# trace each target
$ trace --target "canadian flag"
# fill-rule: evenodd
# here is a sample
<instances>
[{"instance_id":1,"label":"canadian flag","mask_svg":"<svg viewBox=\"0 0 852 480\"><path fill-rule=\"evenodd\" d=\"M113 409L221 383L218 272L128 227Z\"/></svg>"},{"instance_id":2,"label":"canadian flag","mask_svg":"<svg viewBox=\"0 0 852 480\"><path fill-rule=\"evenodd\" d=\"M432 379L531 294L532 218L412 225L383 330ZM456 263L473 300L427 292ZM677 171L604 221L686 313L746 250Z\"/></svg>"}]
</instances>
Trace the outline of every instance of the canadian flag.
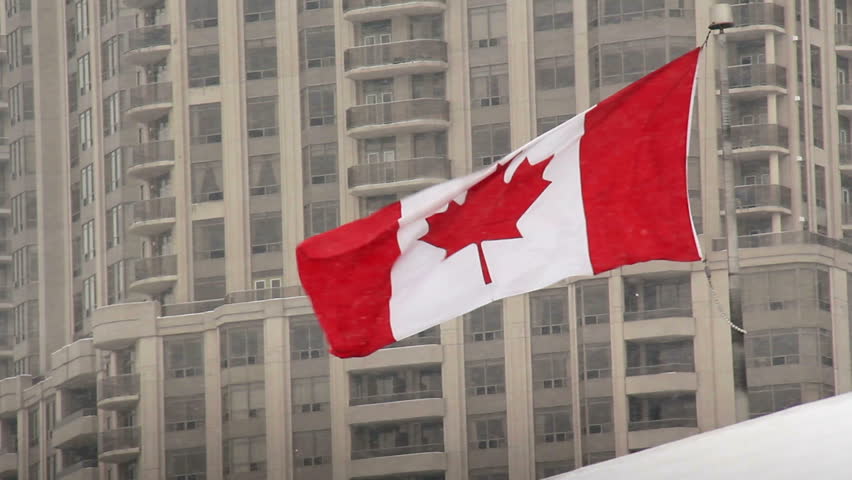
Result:
<instances>
[{"instance_id":1,"label":"canadian flag","mask_svg":"<svg viewBox=\"0 0 852 480\"><path fill-rule=\"evenodd\" d=\"M651 73L576 117L534 139L487 169L425 189L388 206L370 216L305 240L296 250L300 278L335 355L342 357L365 356L380 348L498 299L539 289L571 276L592 275L622 266L651 260L694 261L702 258L688 204L686 165L689 126L700 47Z\"/></svg>"}]
</instances>

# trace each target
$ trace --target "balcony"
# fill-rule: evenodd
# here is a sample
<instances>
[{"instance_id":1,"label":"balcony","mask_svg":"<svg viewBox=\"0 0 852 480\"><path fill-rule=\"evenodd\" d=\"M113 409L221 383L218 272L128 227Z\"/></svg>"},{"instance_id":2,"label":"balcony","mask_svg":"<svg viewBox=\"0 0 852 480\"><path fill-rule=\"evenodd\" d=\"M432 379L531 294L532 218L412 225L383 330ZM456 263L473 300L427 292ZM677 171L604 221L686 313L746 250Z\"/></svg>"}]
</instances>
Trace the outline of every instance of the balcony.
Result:
<instances>
[{"instance_id":1,"label":"balcony","mask_svg":"<svg viewBox=\"0 0 852 480\"><path fill-rule=\"evenodd\" d=\"M133 219L129 229L131 233L142 236L149 236L159 234L171 229L174 225L175 221L175 197L161 197L138 201L133 204Z\"/></svg>"},{"instance_id":2,"label":"balcony","mask_svg":"<svg viewBox=\"0 0 852 480\"><path fill-rule=\"evenodd\" d=\"M760 185L741 185L735 187L735 195L738 215L753 213L784 213L789 214L791 207L791 192L790 188L782 185L774 185L762 184ZM720 189L720 205L724 205L724 191ZM724 210L720 213L725 214Z\"/></svg>"},{"instance_id":3,"label":"balcony","mask_svg":"<svg viewBox=\"0 0 852 480\"><path fill-rule=\"evenodd\" d=\"M787 81L786 76L786 67L774 64L751 64L732 66L728 68L730 94L742 98L756 97L768 94L786 94Z\"/></svg>"},{"instance_id":4,"label":"balcony","mask_svg":"<svg viewBox=\"0 0 852 480\"><path fill-rule=\"evenodd\" d=\"M446 10L446 0L343 0L344 19L354 22L365 22L397 16L406 16L439 14Z\"/></svg>"},{"instance_id":5,"label":"balcony","mask_svg":"<svg viewBox=\"0 0 852 480\"><path fill-rule=\"evenodd\" d=\"M92 444L97 440L98 426L97 408L83 408L66 416L59 421L54 427L52 439L54 448L73 448Z\"/></svg>"},{"instance_id":6,"label":"balcony","mask_svg":"<svg viewBox=\"0 0 852 480\"><path fill-rule=\"evenodd\" d=\"M735 27L727 30L730 34L736 34L738 38L757 38L761 36L767 31L774 31L780 33L784 32L785 19L784 6L772 3L749 3L751 4L731 5Z\"/></svg>"},{"instance_id":7,"label":"balcony","mask_svg":"<svg viewBox=\"0 0 852 480\"><path fill-rule=\"evenodd\" d=\"M443 71L447 70L447 43L441 40L425 39L411 40L361 46L350 48L345 51L344 62L344 70L349 78L355 80L362 80L391 77L399 75L408 75L430 73Z\"/></svg>"},{"instance_id":8,"label":"balcony","mask_svg":"<svg viewBox=\"0 0 852 480\"><path fill-rule=\"evenodd\" d=\"M240 291L228 293L225 298L225 304L241 303L266 300L272 299L287 298L306 296L301 286L295 286L277 287L262 289Z\"/></svg>"},{"instance_id":9,"label":"balcony","mask_svg":"<svg viewBox=\"0 0 852 480\"><path fill-rule=\"evenodd\" d=\"M129 147L130 157L128 165L127 174L132 177L143 180L149 180L159 177L168 172L173 168L175 162L174 157L174 144L173 140L163 140L161 141L154 141L140 144Z\"/></svg>"},{"instance_id":10,"label":"balcony","mask_svg":"<svg viewBox=\"0 0 852 480\"><path fill-rule=\"evenodd\" d=\"M67 388L74 387L81 387L89 385L95 386L95 379L98 366L93 339L89 338L84 338L65 346L51 354L50 360L52 368L51 373L54 385Z\"/></svg>"},{"instance_id":11,"label":"balcony","mask_svg":"<svg viewBox=\"0 0 852 480\"><path fill-rule=\"evenodd\" d=\"M12 257L10 249L10 241L7 239L0 239L0 263L11 263Z\"/></svg>"},{"instance_id":12,"label":"balcony","mask_svg":"<svg viewBox=\"0 0 852 480\"><path fill-rule=\"evenodd\" d=\"M171 82L162 82L142 85L129 89L128 93L129 103L128 109L125 111L125 115L132 121L143 123L154 120L168 114L172 107L172 86Z\"/></svg>"},{"instance_id":13,"label":"balcony","mask_svg":"<svg viewBox=\"0 0 852 480\"><path fill-rule=\"evenodd\" d=\"M16 450L16 446L10 446L0 450L0 477L5 477L9 475L16 474L18 471L18 455Z\"/></svg>"},{"instance_id":14,"label":"balcony","mask_svg":"<svg viewBox=\"0 0 852 480\"><path fill-rule=\"evenodd\" d=\"M423 157L406 160L365 164L348 167L348 185L350 193L354 195L378 195L406 191L417 190L443 182L451 178L451 164L449 159L441 157Z\"/></svg>"},{"instance_id":15,"label":"balcony","mask_svg":"<svg viewBox=\"0 0 852 480\"><path fill-rule=\"evenodd\" d=\"M760 158L768 153L788 153L788 131L786 127L775 124L751 124L731 126L731 138L733 153L740 159ZM718 148L722 149L722 133L721 128L718 132Z\"/></svg>"},{"instance_id":16,"label":"balcony","mask_svg":"<svg viewBox=\"0 0 852 480\"><path fill-rule=\"evenodd\" d=\"M443 99L429 98L396 101L377 104L367 104L350 107L346 113L346 123L349 135L355 138L368 138L440 130L446 130L449 126L449 102Z\"/></svg>"},{"instance_id":17,"label":"balcony","mask_svg":"<svg viewBox=\"0 0 852 480\"><path fill-rule=\"evenodd\" d=\"M140 451L140 431L139 427L126 427L100 433L99 442L99 461L106 463L122 463L138 456Z\"/></svg>"},{"instance_id":18,"label":"balcony","mask_svg":"<svg viewBox=\"0 0 852 480\"><path fill-rule=\"evenodd\" d=\"M124 54L124 59L129 63L133 65L142 66L158 62L166 57L169 53L171 49L171 42L170 27L167 23L166 25L154 25L141 27L131 30L127 33L128 43L128 47Z\"/></svg>"},{"instance_id":19,"label":"balcony","mask_svg":"<svg viewBox=\"0 0 852 480\"><path fill-rule=\"evenodd\" d=\"M211 299L205 300L173 304L163 305L161 309L161 317L196 314L199 313L208 312L213 310L224 304L224 299Z\"/></svg>"},{"instance_id":20,"label":"balcony","mask_svg":"<svg viewBox=\"0 0 852 480\"><path fill-rule=\"evenodd\" d=\"M135 9L144 9L155 5L162 2L162 0L123 0L124 5L128 8Z\"/></svg>"},{"instance_id":21,"label":"balcony","mask_svg":"<svg viewBox=\"0 0 852 480\"><path fill-rule=\"evenodd\" d=\"M91 320L94 347L103 350L120 350L132 345L141 337L156 335L156 320L160 313L159 303L150 301L143 301L114 304L95 309L92 315Z\"/></svg>"},{"instance_id":22,"label":"balcony","mask_svg":"<svg viewBox=\"0 0 852 480\"><path fill-rule=\"evenodd\" d=\"M87 459L64 468L57 474L57 479L66 480L98 480L98 461L95 459Z\"/></svg>"},{"instance_id":23,"label":"balcony","mask_svg":"<svg viewBox=\"0 0 852 480\"><path fill-rule=\"evenodd\" d=\"M839 161L841 169L848 169L852 168L852 144L838 144L838 153Z\"/></svg>"},{"instance_id":24,"label":"balcony","mask_svg":"<svg viewBox=\"0 0 852 480\"><path fill-rule=\"evenodd\" d=\"M835 27L835 47L838 53L848 55L852 54L852 24L837 24Z\"/></svg>"},{"instance_id":25,"label":"balcony","mask_svg":"<svg viewBox=\"0 0 852 480\"><path fill-rule=\"evenodd\" d=\"M171 287L177 280L177 255L165 255L167 256L150 257L142 258L135 261L134 266L134 273L129 288L134 291L150 295L155 295L160 293Z\"/></svg>"},{"instance_id":26,"label":"balcony","mask_svg":"<svg viewBox=\"0 0 852 480\"><path fill-rule=\"evenodd\" d=\"M738 248L742 249L747 248L779 247L786 246L793 246L789 250L796 253L801 253L803 245L811 245L824 247L838 250L852 254L852 244L845 241L831 238L817 233L806 231L789 231L785 232L767 233L743 236L738 236ZM727 239L723 238L715 238L712 242L712 247L713 251L722 251L727 249Z\"/></svg>"},{"instance_id":27,"label":"balcony","mask_svg":"<svg viewBox=\"0 0 852 480\"><path fill-rule=\"evenodd\" d=\"M0 59L5 59L8 53L7 41L5 36L1 38L0 39Z\"/></svg>"},{"instance_id":28,"label":"balcony","mask_svg":"<svg viewBox=\"0 0 852 480\"><path fill-rule=\"evenodd\" d=\"M125 374L102 378L99 383L98 396L98 408L108 410L119 410L126 409L135 405L139 399L139 393L140 379L139 374Z\"/></svg>"},{"instance_id":29,"label":"balcony","mask_svg":"<svg viewBox=\"0 0 852 480\"><path fill-rule=\"evenodd\" d=\"M838 110L846 112L852 112L852 84L838 84L837 97Z\"/></svg>"},{"instance_id":30,"label":"balcony","mask_svg":"<svg viewBox=\"0 0 852 480\"><path fill-rule=\"evenodd\" d=\"M842 207L841 212L842 222L843 228L848 229L852 229L852 204L846 203L842 203L841 206Z\"/></svg>"}]
</instances>

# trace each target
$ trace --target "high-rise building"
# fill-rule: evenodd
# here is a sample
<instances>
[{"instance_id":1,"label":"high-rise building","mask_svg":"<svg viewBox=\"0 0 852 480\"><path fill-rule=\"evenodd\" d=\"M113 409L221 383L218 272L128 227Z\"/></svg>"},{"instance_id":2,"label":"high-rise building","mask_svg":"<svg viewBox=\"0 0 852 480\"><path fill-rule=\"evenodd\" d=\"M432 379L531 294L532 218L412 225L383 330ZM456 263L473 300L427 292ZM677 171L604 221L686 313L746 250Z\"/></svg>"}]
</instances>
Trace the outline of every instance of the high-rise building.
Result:
<instances>
[{"instance_id":1,"label":"high-rise building","mask_svg":"<svg viewBox=\"0 0 852 480\"><path fill-rule=\"evenodd\" d=\"M731 330L720 310L728 306L716 68L718 54L713 36L702 59L689 155L689 196L715 290L710 289L702 264L651 263L626 267L594 278L570 279L544 290L499 301L360 359L342 360L328 356L323 335L299 286L293 248L304 238L365 215L413 191L478 169L704 41L711 0L5 0L0 6L0 138L0 378L0 457L0 479L105 479L534 480L852 389L849 300L852 296L852 33L850 0L731 1L737 26L727 31L737 209L743 279L749 412L737 412L734 401Z\"/></svg>"}]
</instances>

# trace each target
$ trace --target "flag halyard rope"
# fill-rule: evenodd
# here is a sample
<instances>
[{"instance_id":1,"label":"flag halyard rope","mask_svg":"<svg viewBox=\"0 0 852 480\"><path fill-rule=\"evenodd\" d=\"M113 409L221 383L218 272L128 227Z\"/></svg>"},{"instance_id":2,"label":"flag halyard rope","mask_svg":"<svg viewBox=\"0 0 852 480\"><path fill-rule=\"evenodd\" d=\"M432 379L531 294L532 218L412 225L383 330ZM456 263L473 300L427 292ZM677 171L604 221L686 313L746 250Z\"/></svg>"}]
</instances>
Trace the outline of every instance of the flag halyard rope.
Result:
<instances>
[{"instance_id":1,"label":"flag halyard rope","mask_svg":"<svg viewBox=\"0 0 852 480\"><path fill-rule=\"evenodd\" d=\"M721 317L727 322L730 328L744 335L748 333L745 329L734 324L731 320L727 312L720 301L718 294L712 282L710 269L707 263L706 259L703 260L705 274L708 282L713 300Z\"/></svg>"}]
</instances>

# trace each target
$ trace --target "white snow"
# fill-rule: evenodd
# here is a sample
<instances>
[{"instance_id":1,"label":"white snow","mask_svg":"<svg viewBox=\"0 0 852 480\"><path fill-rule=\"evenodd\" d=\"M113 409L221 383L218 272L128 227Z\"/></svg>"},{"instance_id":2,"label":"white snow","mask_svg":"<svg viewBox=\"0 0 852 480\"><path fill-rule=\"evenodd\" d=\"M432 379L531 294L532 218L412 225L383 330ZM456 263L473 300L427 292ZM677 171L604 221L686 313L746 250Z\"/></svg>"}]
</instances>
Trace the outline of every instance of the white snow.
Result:
<instances>
[{"instance_id":1,"label":"white snow","mask_svg":"<svg viewBox=\"0 0 852 480\"><path fill-rule=\"evenodd\" d=\"M674 442L549 478L548 480L615 480L619 479L640 480L730 480L734 479L815 480L852 479L852 394L846 394L792 408L770 415L715 430Z\"/></svg>"}]
</instances>

